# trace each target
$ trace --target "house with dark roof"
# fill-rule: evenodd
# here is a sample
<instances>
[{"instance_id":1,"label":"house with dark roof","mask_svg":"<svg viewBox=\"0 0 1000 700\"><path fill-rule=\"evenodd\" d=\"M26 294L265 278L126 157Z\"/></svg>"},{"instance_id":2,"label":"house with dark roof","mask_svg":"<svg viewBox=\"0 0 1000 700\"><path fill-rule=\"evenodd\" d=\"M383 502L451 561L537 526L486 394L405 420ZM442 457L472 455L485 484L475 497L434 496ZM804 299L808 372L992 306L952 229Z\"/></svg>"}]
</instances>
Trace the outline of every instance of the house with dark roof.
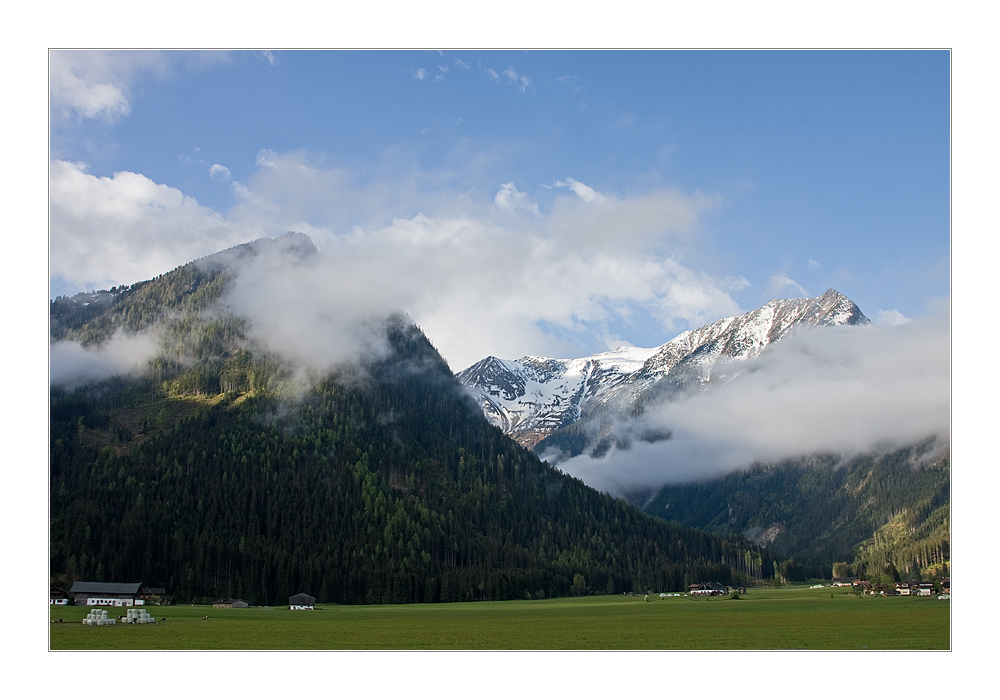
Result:
<instances>
[{"instance_id":1,"label":"house with dark roof","mask_svg":"<svg viewBox=\"0 0 1000 700\"><path fill-rule=\"evenodd\" d=\"M704 583L692 584L688 586L690 596L718 596L727 594L727 587L717 582L702 582Z\"/></svg>"},{"instance_id":2,"label":"house with dark roof","mask_svg":"<svg viewBox=\"0 0 1000 700\"><path fill-rule=\"evenodd\" d=\"M142 587L140 591L139 597L148 604L155 604L170 605L170 598L166 593L165 588L159 587Z\"/></svg>"},{"instance_id":3,"label":"house with dark roof","mask_svg":"<svg viewBox=\"0 0 1000 700\"><path fill-rule=\"evenodd\" d=\"M50 605L67 605L69 602L69 595L67 591L58 587L50 587Z\"/></svg>"},{"instance_id":4,"label":"house with dark roof","mask_svg":"<svg viewBox=\"0 0 1000 700\"><path fill-rule=\"evenodd\" d=\"M73 584L69 592L74 601L74 605L82 605L131 606L137 603L142 604L142 599L138 596L142 583L111 583L78 581Z\"/></svg>"},{"instance_id":5,"label":"house with dark roof","mask_svg":"<svg viewBox=\"0 0 1000 700\"><path fill-rule=\"evenodd\" d=\"M289 609L294 610L314 609L316 598L304 593L300 593L289 597Z\"/></svg>"}]
</instances>

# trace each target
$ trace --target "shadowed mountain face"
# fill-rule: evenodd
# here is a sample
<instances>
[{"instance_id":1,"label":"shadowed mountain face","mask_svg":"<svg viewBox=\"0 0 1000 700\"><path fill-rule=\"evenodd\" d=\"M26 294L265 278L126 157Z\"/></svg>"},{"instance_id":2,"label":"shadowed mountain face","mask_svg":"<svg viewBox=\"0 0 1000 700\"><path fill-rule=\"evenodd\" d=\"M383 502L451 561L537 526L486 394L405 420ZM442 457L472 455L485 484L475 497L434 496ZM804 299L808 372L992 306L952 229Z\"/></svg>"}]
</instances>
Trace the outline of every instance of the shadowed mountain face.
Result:
<instances>
[{"instance_id":1,"label":"shadowed mountain face","mask_svg":"<svg viewBox=\"0 0 1000 700\"><path fill-rule=\"evenodd\" d=\"M739 362L756 357L768 346L806 328L843 325L872 325L852 300L831 289L818 298L774 300L749 313L724 319L680 335L656 349L625 348L580 359L566 360L532 357L506 361L490 356L456 375L473 396L488 420L520 443L541 453L550 437L582 420L614 421L615 414L633 414L649 401L666 399L673 393L728 380L739 370ZM569 454L580 452L575 438L566 443L574 445Z\"/></svg>"},{"instance_id":2,"label":"shadowed mountain face","mask_svg":"<svg viewBox=\"0 0 1000 700\"><path fill-rule=\"evenodd\" d=\"M316 252L305 236L291 236L237 247L133 286L54 301L51 306L52 345L75 343L80 352L97 353L123 334L143 334L149 344L120 373L52 388L50 407L50 569L54 580L69 586L75 580L135 580L166 588L181 603L236 596L257 604L284 603L293 593L306 592L327 603L435 602L557 596L590 591L681 590L690 582L709 580L735 583L743 576L731 568L749 556L771 563L758 547L742 537L710 537L648 515L548 466L486 421L423 333L402 314L369 320L365 332L378 339L381 350L312 374L297 371L259 338L252 322L234 313L232 281L252 270L268 270L260 258L275 255L292 265L309 264Z\"/></svg>"}]
</instances>

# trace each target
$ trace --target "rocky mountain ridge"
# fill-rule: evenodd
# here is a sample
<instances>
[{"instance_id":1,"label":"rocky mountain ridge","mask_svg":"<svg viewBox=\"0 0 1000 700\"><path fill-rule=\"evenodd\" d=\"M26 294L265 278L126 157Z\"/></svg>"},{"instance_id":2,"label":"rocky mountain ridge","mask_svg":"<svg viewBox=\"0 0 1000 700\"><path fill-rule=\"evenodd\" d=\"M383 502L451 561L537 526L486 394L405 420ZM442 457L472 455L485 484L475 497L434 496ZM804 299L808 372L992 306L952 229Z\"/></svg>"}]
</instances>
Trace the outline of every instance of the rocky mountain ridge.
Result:
<instances>
[{"instance_id":1,"label":"rocky mountain ridge","mask_svg":"<svg viewBox=\"0 0 1000 700\"><path fill-rule=\"evenodd\" d=\"M487 419L525 447L533 448L555 432L600 411L632 410L641 400L666 393L680 391L733 378L734 363L756 357L769 345L806 328L841 325L872 325L854 302L832 288L818 298L774 299L754 311L720 320L691 331L685 331L656 349L626 347L580 359L556 359L528 356L513 361L490 356L455 375L476 400Z\"/></svg>"}]
</instances>

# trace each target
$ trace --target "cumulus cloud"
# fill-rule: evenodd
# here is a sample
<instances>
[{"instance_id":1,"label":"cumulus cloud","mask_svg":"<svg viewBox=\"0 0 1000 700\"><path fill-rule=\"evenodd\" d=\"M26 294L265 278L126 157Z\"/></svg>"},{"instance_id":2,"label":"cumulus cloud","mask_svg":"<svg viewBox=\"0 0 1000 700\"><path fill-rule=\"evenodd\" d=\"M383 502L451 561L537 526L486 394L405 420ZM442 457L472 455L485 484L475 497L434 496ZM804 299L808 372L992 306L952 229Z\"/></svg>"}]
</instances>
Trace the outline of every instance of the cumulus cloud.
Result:
<instances>
[{"instance_id":1,"label":"cumulus cloud","mask_svg":"<svg viewBox=\"0 0 1000 700\"><path fill-rule=\"evenodd\" d=\"M530 200L527 194L517 190L513 181L502 185L494 198L494 203L499 209L512 212L522 211L526 211L537 216L541 216L537 203Z\"/></svg>"},{"instance_id":2,"label":"cumulus cloud","mask_svg":"<svg viewBox=\"0 0 1000 700\"><path fill-rule=\"evenodd\" d=\"M84 347L77 342L62 341L50 345L50 381L52 385L70 388L89 382L102 380L117 375L126 374L136 369L141 369L158 352L158 345L153 336L148 334L130 335L118 331L111 339L101 345Z\"/></svg>"},{"instance_id":3,"label":"cumulus cloud","mask_svg":"<svg viewBox=\"0 0 1000 700\"><path fill-rule=\"evenodd\" d=\"M112 177L97 177L87 173L85 164L54 160L50 168L50 270L52 275L78 285L81 290L114 286L150 278L192 260L255 236L230 224L220 215L174 188L159 184L140 174L120 171Z\"/></svg>"},{"instance_id":4,"label":"cumulus cloud","mask_svg":"<svg viewBox=\"0 0 1000 700\"><path fill-rule=\"evenodd\" d=\"M216 63L227 60L225 52L103 51L85 50L56 50L49 52L50 101L54 114L62 118L97 119L113 123L128 115L131 110L130 94L132 86L140 79L148 77L165 78L171 73L173 64L182 63L192 66Z\"/></svg>"},{"instance_id":5,"label":"cumulus cloud","mask_svg":"<svg viewBox=\"0 0 1000 700\"><path fill-rule=\"evenodd\" d=\"M812 330L782 341L742 367L742 371L729 383L648 409L641 419L621 425L620 434L670 434L671 438L657 442L632 441L631 448L614 450L599 460L583 454L559 464L560 468L595 487L618 494L641 491L663 485L718 476L758 461L773 461L822 451L848 455L881 446L910 443L935 434L946 435L949 428L950 403L949 335L947 318L930 318L895 327L837 327Z\"/></svg>"}]
</instances>

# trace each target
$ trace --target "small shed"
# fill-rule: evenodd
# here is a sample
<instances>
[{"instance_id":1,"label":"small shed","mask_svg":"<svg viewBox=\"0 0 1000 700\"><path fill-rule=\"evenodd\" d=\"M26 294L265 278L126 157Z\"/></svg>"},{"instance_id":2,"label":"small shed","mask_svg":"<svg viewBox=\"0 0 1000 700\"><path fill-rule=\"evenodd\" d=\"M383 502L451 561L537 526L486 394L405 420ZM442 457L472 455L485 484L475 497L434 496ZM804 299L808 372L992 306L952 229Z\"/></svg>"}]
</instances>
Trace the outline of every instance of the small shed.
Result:
<instances>
[{"instance_id":1,"label":"small shed","mask_svg":"<svg viewBox=\"0 0 1000 700\"><path fill-rule=\"evenodd\" d=\"M300 593L289 597L289 609L294 610L313 610L317 599L305 593Z\"/></svg>"}]
</instances>

